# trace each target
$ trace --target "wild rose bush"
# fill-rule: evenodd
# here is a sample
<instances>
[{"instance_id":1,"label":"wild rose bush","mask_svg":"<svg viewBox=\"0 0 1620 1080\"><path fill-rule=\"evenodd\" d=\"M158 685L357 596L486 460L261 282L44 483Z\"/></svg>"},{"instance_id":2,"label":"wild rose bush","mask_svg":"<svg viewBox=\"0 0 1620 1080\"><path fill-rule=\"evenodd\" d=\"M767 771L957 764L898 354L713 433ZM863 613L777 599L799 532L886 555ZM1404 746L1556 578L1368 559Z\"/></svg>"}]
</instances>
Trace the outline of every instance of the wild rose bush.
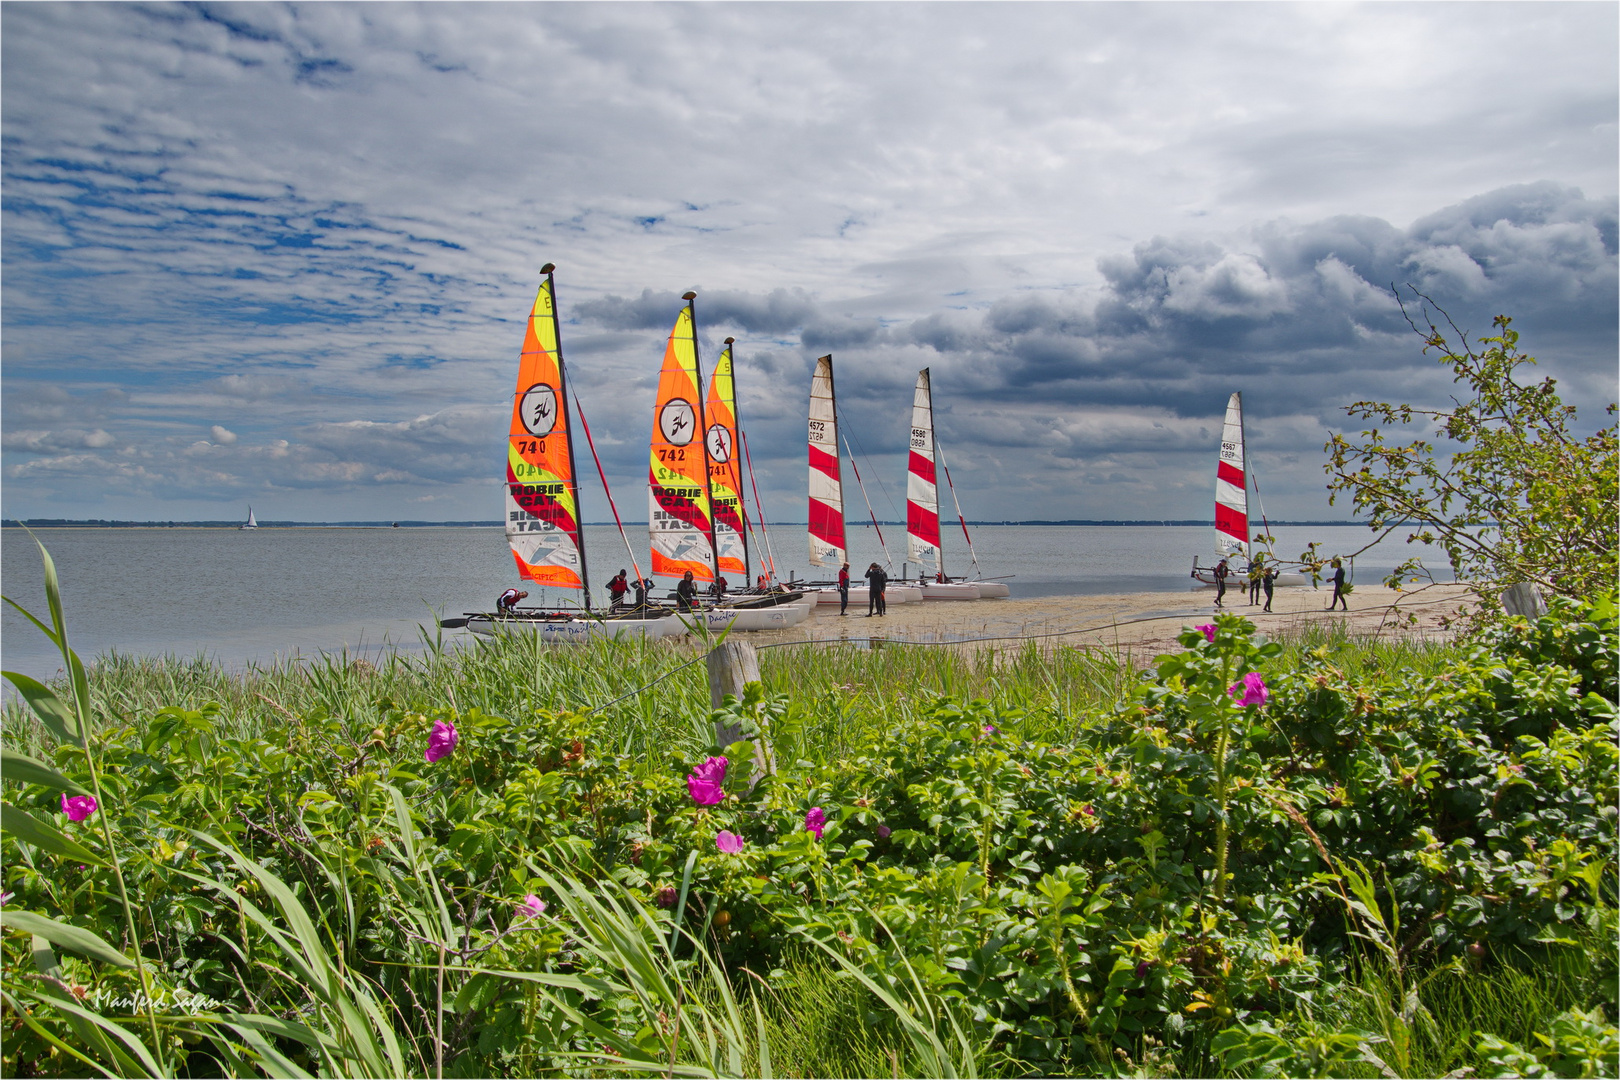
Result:
<instances>
[{"instance_id":1,"label":"wild rose bush","mask_svg":"<svg viewBox=\"0 0 1620 1080\"><path fill-rule=\"evenodd\" d=\"M1546 619L1506 624L1437 676L1350 679L1323 655L1294 670L1238 616L1190 629L1145 678L1129 708L1079 719L1080 737L1065 746L1025 737L1031 717L939 698L921 722L856 743L837 759L787 763L753 787L746 768L726 768L728 747L695 746L639 755L607 741L588 715L390 712L387 723L361 731L335 715L298 716L280 740L218 738L210 711L165 710L142 725L107 731L101 756L104 806L124 840L125 874L148 917L142 947L165 987L205 995L240 1011L298 1010L297 989L241 961L264 941L231 904L197 885L198 875L232 881L250 899L260 886L187 829L221 838L292 884L345 959L385 992L402 1036L426 1041L436 959L405 913L430 904L421 882L434 881L460 934L451 956L494 968L601 976L538 875L549 867L631 888L667 930L676 918L720 953L729 971L770 972L813 937L890 986L913 972L937 993L957 999L977 1038L1027 1071L1111 1072L1116 1047L1140 1060L1146 1036L1195 1051L1223 1029L1263 1026L1344 973L1357 951L1336 872L1353 859L1378 870L1418 953L1486 963L1496 950L1565 935L1616 905L1616 626L1614 604L1556 601ZM445 1035L455 1073L562 1070L561 1052L589 1045L579 1024L515 981L450 973ZM119 942L122 924L103 869L22 845L8 833L3 844L7 906L49 914ZM47 788L7 783L7 802L58 822L93 853L101 842ZM632 1001L580 992L568 1000L608 1028L635 1031ZM720 719L795 723L792 701L731 706ZM129 988L129 976L66 958L70 985ZM7 1039L5 1066L50 1060L38 1037L26 1030ZM3 939L6 979L33 970L27 935ZM53 765L80 779L83 751L59 747ZM395 791L402 797L413 835L401 837Z\"/></svg>"}]
</instances>

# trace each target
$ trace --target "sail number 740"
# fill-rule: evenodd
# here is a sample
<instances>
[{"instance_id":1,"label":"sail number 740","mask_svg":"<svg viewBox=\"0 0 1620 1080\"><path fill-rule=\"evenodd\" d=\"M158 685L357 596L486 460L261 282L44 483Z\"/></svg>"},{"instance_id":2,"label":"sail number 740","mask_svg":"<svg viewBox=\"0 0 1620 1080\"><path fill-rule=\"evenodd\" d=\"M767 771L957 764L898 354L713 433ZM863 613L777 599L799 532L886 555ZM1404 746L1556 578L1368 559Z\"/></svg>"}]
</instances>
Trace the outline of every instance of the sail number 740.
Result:
<instances>
[{"instance_id":1,"label":"sail number 740","mask_svg":"<svg viewBox=\"0 0 1620 1080\"><path fill-rule=\"evenodd\" d=\"M519 439L516 444L519 453L538 453L542 454L546 452L545 443L543 439L536 440L532 439L527 440Z\"/></svg>"}]
</instances>

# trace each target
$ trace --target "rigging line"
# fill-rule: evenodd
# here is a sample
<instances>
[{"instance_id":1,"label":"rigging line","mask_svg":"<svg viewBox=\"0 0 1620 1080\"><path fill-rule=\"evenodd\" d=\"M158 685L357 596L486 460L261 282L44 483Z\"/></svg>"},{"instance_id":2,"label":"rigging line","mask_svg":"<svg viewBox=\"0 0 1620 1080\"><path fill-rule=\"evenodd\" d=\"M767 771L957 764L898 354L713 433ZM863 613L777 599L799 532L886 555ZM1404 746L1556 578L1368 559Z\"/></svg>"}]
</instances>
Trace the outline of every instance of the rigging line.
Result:
<instances>
[{"instance_id":1,"label":"rigging line","mask_svg":"<svg viewBox=\"0 0 1620 1080\"><path fill-rule=\"evenodd\" d=\"M628 693L601 705L592 707L590 712L595 713L642 693L668 678L689 667L701 661L706 661L707 653L698 656L660 675L648 683Z\"/></svg>"},{"instance_id":2,"label":"rigging line","mask_svg":"<svg viewBox=\"0 0 1620 1080\"><path fill-rule=\"evenodd\" d=\"M859 488L868 507L869 515L875 530L885 557L885 564L892 570L892 558L889 553L870 501L860 475L853 451L846 434L845 439L845 448L849 453L851 465Z\"/></svg>"},{"instance_id":3,"label":"rigging line","mask_svg":"<svg viewBox=\"0 0 1620 1080\"><path fill-rule=\"evenodd\" d=\"M619 513L605 477L605 473L594 446L594 442L582 407L578 401L577 394L570 389L574 398L576 411L578 415L601 480L619 532L624 543L629 557L636 572L638 586L647 579L643 576L623 528Z\"/></svg>"},{"instance_id":4,"label":"rigging line","mask_svg":"<svg viewBox=\"0 0 1620 1080\"><path fill-rule=\"evenodd\" d=\"M769 562L769 575L772 580L778 580L770 538L763 512L763 505L758 492L757 481L752 465L745 432L739 425L739 435L744 451L750 481L754 494L754 503L764 541L766 554Z\"/></svg>"},{"instance_id":5,"label":"rigging line","mask_svg":"<svg viewBox=\"0 0 1620 1080\"><path fill-rule=\"evenodd\" d=\"M1274 545L1271 541L1271 533L1256 472L1248 460L1247 451L1245 446L1245 468L1249 477L1253 482L1255 493L1262 517L1263 526L1267 540L1266 546L1268 553L1275 557Z\"/></svg>"},{"instance_id":6,"label":"rigging line","mask_svg":"<svg viewBox=\"0 0 1620 1080\"><path fill-rule=\"evenodd\" d=\"M974 570L979 578L983 577L982 570L977 562L976 553L965 523L950 474L941 443L938 439L936 430L934 434L934 448L944 469L947 482L970 555Z\"/></svg>"},{"instance_id":7,"label":"rigging line","mask_svg":"<svg viewBox=\"0 0 1620 1080\"><path fill-rule=\"evenodd\" d=\"M898 520L901 516L894 499L889 493L881 478L881 474L875 474L875 479L879 486L884 498L888 501L892 512ZM849 446L849 437L843 424L839 423L839 432L845 435L846 450ZM869 458L873 456L867 452L863 444L860 448L861 455ZM860 442L858 434L854 436L855 442ZM853 465L854 452L851 450L851 459Z\"/></svg>"}]
</instances>

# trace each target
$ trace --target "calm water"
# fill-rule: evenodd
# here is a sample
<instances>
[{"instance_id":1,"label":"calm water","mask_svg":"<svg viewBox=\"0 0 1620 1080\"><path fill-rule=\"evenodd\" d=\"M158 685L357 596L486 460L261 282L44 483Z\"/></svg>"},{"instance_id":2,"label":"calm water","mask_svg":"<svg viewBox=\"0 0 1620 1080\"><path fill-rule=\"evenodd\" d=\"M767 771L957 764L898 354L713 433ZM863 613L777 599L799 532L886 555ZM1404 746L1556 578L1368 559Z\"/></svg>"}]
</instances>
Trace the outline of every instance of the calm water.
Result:
<instances>
[{"instance_id":1,"label":"calm water","mask_svg":"<svg viewBox=\"0 0 1620 1080\"><path fill-rule=\"evenodd\" d=\"M419 625L432 625L434 614L488 609L502 587L518 584L503 536L495 528L327 529L260 529L256 531L177 529L50 529L37 531L58 565L72 645L86 659L103 653L207 655L231 666L347 649L352 652L422 648ZM976 526L971 532L985 576L1009 575L1014 598L1143 590L1185 590L1194 555L1209 563L1213 532L1209 527ZM0 538L5 593L48 621L37 549L22 530L6 528ZM8 607L0 619L0 657L7 669L49 678L61 664L42 635ZM1325 553L1349 552L1368 542L1370 530L1349 526L1277 528L1279 555L1292 556L1317 539ZM615 528L587 527L587 553L599 600L606 578L630 560ZM810 577L803 525L772 531L779 572ZM1386 543L1356 560L1357 576L1372 582L1414 551L1406 545ZM850 528L851 562L857 572L882 554L871 526ZM948 568L955 575L972 570L958 534L946 537ZM883 529L898 570L904 543L903 528ZM632 527L631 538L646 569L645 530ZM1430 565L1444 568L1444 556L1431 551Z\"/></svg>"}]
</instances>

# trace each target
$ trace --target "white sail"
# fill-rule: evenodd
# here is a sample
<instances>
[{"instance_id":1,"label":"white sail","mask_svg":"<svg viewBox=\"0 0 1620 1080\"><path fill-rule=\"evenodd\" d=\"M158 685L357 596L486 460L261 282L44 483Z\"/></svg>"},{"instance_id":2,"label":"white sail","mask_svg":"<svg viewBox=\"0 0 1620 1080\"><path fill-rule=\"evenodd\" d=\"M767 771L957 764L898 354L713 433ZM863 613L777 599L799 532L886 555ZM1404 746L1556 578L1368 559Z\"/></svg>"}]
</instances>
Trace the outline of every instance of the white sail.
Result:
<instances>
[{"instance_id":1,"label":"white sail","mask_svg":"<svg viewBox=\"0 0 1620 1080\"><path fill-rule=\"evenodd\" d=\"M808 529L811 565L841 567L847 558L832 356L828 355L817 360L811 386L808 435Z\"/></svg>"},{"instance_id":2,"label":"white sail","mask_svg":"<svg viewBox=\"0 0 1620 1080\"><path fill-rule=\"evenodd\" d=\"M258 526L252 509L250 505L247 520L245 524L240 527L240 529L256 529Z\"/></svg>"},{"instance_id":3,"label":"white sail","mask_svg":"<svg viewBox=\"0 0 1620 1080\"><path fill-rule=\"evenodd\" d=\"M935 454L931 397L930 369L920 370L915 391L908 460L907 515L908 558L919 563L932 563L936 574L943 570L935 464Z\"/></svg>"},{"instance_id":4,"label":"white sail","mask_svg":"<svg viewBox=\"0 0 1620 1080\"><path fill-rule=\"evenodd\" d=\"M1216 494L1216 555L1222 558L1233 556L1247 559L1249 550L1246 489L1245 452L1241 392L1234 392L1230 398L1225 417L1217 471Z\"/></svg>"}]
</instances>

